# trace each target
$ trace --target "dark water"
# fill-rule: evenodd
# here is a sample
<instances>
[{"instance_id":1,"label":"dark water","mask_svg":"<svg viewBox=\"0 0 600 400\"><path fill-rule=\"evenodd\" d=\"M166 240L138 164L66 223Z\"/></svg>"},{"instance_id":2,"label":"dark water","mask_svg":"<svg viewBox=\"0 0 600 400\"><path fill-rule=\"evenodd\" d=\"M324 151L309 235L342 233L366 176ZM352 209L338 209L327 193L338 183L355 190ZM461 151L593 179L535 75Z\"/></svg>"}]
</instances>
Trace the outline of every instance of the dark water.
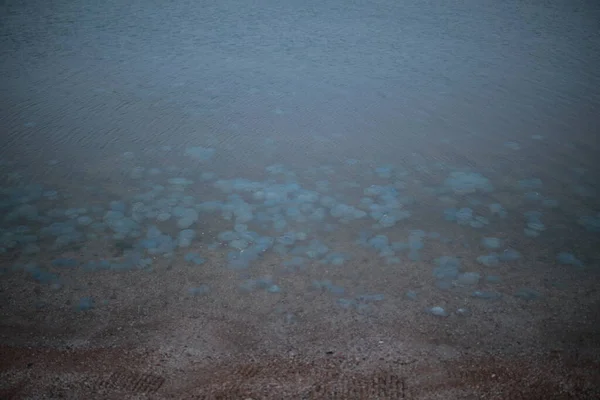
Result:
<instances>
[{"instance_id":1,"label":"dark water","mask_svg":"<svg viewBox=\"0 0 600 400\"><path fill-rule=\"evenodd\" d=\"M592 315L598 306L600 207L598 200L600 101L600 8L592 1L250 1L193 1L4 1L0 9L0 111L3 219L0 246L4 295L18 300L1 308L11 322L42 307L69 321L70 313L157 306L169 296L211 296L236 309L239 299L259 292L303 298L304 293L326 292L332 308L385 319L399 307L418 314L477 320L488 312L515 316L502 328L527 337L526 322L558 314L565 322ZM193 277L150 299L128 295L141 289L121 276L169 272ZM296 306L289 298L266 313L290 322ZM37 295L15 295L14 287L35 287ZM585 332L597 332L597 317L585 319ZM188 270L197 264L211 273L203 276ZM113 279L112 291L97 289Z\"/></svg>"}]
</instances>

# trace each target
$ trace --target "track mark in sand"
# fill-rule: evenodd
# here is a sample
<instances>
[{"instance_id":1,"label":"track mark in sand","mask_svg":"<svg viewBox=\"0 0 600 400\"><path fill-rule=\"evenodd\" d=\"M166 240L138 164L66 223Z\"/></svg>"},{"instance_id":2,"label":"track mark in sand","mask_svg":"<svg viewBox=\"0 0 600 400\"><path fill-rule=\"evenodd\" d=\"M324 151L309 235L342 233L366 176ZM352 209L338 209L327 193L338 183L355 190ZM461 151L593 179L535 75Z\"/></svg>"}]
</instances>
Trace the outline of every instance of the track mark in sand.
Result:
<instances>
[{"instance_id":1,"label":"track mark in sand","mask_svg":"<svg viewBox=\"0 0 600 400\"><path fill-rule=\"evenodd\" d=\"M318 384L313 386L303 398L312 399L351 400L370 399L402 400L406 398L406 383L404 378L392 373L382 371L369 376L348 376L325 385Z\"/></svg>"},{"instance_id":2,"label":"track mark in sand","mask_svg":"<svg viewBox=\"0 0 600 400\"><path fill-rule=\"evenodd\" d=\"M165 379L159 375L132 372L124 369L118 369L111 374L107 379L98 381L98 387L105 390L114 390L135 393L139 393L152 394L157 392L164 383Z\"/></svg>"}]
</instances>

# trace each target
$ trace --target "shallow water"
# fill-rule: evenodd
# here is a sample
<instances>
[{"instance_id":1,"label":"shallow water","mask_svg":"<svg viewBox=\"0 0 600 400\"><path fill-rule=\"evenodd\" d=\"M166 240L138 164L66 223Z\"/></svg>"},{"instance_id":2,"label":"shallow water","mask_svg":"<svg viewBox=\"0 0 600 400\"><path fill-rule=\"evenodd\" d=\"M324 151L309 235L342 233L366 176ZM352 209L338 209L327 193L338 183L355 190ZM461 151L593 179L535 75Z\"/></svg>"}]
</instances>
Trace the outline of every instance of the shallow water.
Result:
<instances>
[{"instance_id":1,"label":"shallow water","mask_svg":"<svg viewBox=\"0 0 600 400\"><path fill-rule=\"evenodd\" d=\"M193 342L209 354L246 354L272 349L328 346L305 332L319 331L326 338L336 325L348 328L338 347L345 350L366 332L353 325L356 318L381 331L403 319L421 327L402 331L417 343L440 328L454 333L453 346L460 351L548 351L563 346L597 360L597 346L589 336L597 334L600 210L598 199L600 96L598 7L584 1L519 2L465 1L456 4L418 1L286 2L183 1L179 2L8 2L3 5L0 31L1 203L3 218L0 236L3 330L7 343L81 343L103 347L116 315L157 324L155 333L143 332L141 343L155 348L168 335L188 335L165 321L171 315L204 319L217 315L231 327L253 325L255 341L231 340L209 350ZM115 336L110 344L129 343L127 335ZM15 336L26 320L30 336ZM56 332L56 340L42 339L48 331Z\"/></svg>"}]
</instances>

